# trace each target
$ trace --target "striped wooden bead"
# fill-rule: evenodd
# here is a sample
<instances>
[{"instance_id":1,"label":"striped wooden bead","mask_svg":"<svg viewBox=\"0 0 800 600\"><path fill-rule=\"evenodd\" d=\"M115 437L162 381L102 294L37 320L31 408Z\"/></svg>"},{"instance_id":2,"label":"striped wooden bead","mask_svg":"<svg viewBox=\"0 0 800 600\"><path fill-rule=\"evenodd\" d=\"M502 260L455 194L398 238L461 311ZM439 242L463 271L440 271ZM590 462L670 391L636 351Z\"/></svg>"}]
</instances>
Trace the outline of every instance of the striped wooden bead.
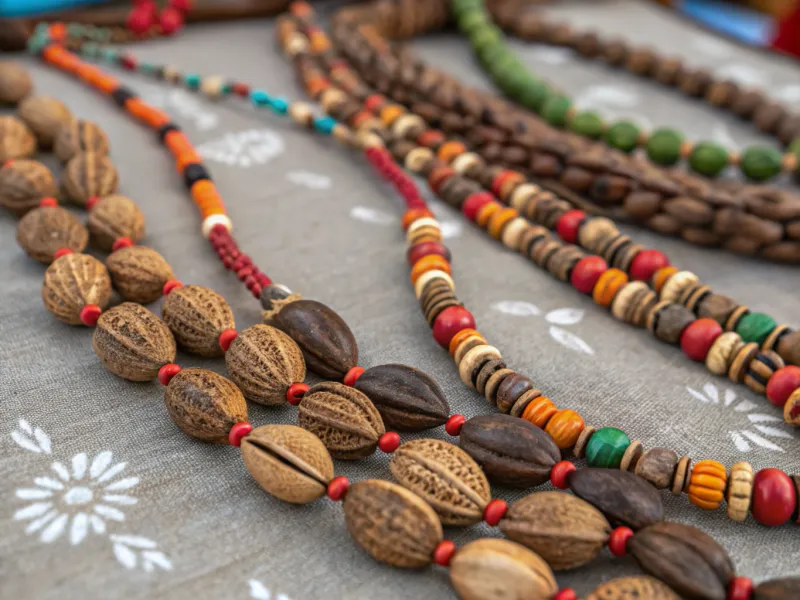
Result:
<instances>
[{"instance_id":1,"label":"striped wooden bead","mask_svg":"<svg viewBox=\"0 0 800 600\"><path fill-rule=\"evenodd\" d=\"M750 464L746 462L740 462L732 466L726 493L727 511L729 518L736 521L743 521L747 516L751 501L754 477L752 468Z\"/></svg>"},{"instance_id":2,"label":"striped wooden bead","mask_svg":"<svg viewBox=\"0 0 800 600\"><path fill-rule=\"evenodd\" d=\"M568 409L560 409L549 420L545 428L545 432L551 436L559 449L565 450L573 447L584 428L584 422L581 416L575 411Z\"/></svg>"},{"instance_id":3,"label":"striped wooden bead","mask_svg":"<svg viewBox=\"0 0 800 600\"><path fill-rule=\"evenodd\" d=\"M720 506L724 498L727 480L727 470L721 463L711 460L703 460L696 463L690 474L689 485L686 489L690 502L706 510L715 510Z\"/></svg>"},{"instance_id":4,"label":"striped wooden bead","mask_svg":"<svg viewBox=\"0 0 800 600\"><path fill-rule=\"evenodd\" d=\"M480 344L470 349L461 359L458 364L459 375L463 383L472 389L476 389L478 375L485 364L492 360L497 360L503 358L497 348L484 344Z\"/></svg>"},{"instance_id":5,"label":"striped wooden bead","mask_svg":"<svg viewBox=\"0 0 800 600\"><path fill-rule=\"evenodd\" d=\"M753 391L760 394L765 394L767 382L774 372L785 366L783 359L775 351L767 351L757 353L747 366L744 377L744 383Z\"/></svg>"},{"instance_id":6,"label":"striped wooden bead","mask_svg":"<svg viewBox=\"0 0 800 600\"><path fill-rule=\"evenodd\" d=\"M685 289L697 282L699 279L694 273L687 271L681 271L671 275L663 285L659 293L661 300L678 303Z\"/></svg>"},{"instance_id":7,"label":"striped wooden bead","mask_svg":"<svg viewBox=\"0 0 800 600\"><path fill-rule=\"evenodd\" d=\"M620 288L628 282L629 278L625 272L619 269L611 268L604 272L598 279L592 291L592 297L596 304L605 307L610 306Z\"/></svg>"},{"instance_id":8,"label":"striped wooden bead","mask_svg":"<svg viewBox=\"0 0 800 600\"><path fill-rule=\"evenodd\" d=\"M522 418L540 428L544 429L549 421L558 410L552 401L548 398L544 396L538 396L530 401L522 414Z\"/></svg>"},{"instance_id":9,"label":"striped wooden bead","mask_svg":"<svg viewBox=\"0 0 800 600\"><path fill-rule=\"evenodd\" d=\"M437 220L431 217L423 217L415 221L408 226L406 235L408 244L413 245L420 242L424 238L430 237L434 241L441 241L442 238L440 225Z\"/></svg>"}]
</instances>

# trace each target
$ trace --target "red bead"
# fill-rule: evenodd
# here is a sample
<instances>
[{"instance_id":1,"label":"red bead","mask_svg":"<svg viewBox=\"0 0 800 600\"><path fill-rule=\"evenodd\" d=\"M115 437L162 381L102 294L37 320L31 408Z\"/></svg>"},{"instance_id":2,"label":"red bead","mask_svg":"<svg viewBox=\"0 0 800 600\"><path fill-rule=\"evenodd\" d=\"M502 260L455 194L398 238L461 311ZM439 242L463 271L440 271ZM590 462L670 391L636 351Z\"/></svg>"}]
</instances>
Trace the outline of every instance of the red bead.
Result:
<instances>
[{"instance_id":1,"label":"red bead","mask_svg":"<svg viewBox=\"0 0 800 600\"><path fill-rule=\"evenodd\" d=\"M102 313L102 310L100 306L93 304L88 304L83 307L80 312L80 321L87 326L95 326Z\"/></svg>"},{"instance_id":2,"label":"red bead","mask_svg":"<svg viewBox=\"0 0 800 600\"><path fill-rule=\"evenodd\" d=\"M447 308L438 315L433 326L433 335L435 340L442 346L447 348L451 340L459 331L469 328L475 328L475 320L471 313L465 308L461 306L452 306Z\"/></svg>"},{"instance_id":3,"label":"red bead","mask_svg":"<svg viewBox=\"0 0 800 600\"><path fill-rule=\"evenodd\" d=\"M361 375L365 372L364 368L357 366L348 370L343 379L344 384L351 387L355 386L356 382Z\"/></svg>"},{"instance_id":4,"label":"red bead","mask_svg":"<svg viewBox=\"0 0 800 600\"><path fill-rule=\"evenodd\" d=\"M328 485L327 490L327 494L330 499L336 501L343 500L349 487L349 481L345 476L340 476L333 479Z\"/></svg>"},{"instance_id":5,"label":"red bead","mask_svg":"<svg viewBox=\"0 0 800 600\"><path fill-rule=\"evenodd\" d=\"M237 82L233 84L231 89L232 93L241 97L247 97L250 92L250 88L246 83Z\"/></svg>"},{"instance_id":6,"label":"red bead","mask_svg":"<svg viewBox=\"0 0 800 600\"><path fill-rule=\"evenodd\" d=\"M645 281L650 281L657 270L670 265L669 259L662 252L652 249L640 251L634 258L628 270L629 275L632 280Z\"/></svg>"},{"instance_id":7,"label":"red bead","mask_svg":"<svg viewBox=\"0 0 800 600\"><path fill-rule=\"evenodd\" d=\"M173 377L181 371L181 367L178 365L173 363L169 363L161 367L158 372L158 380L162 385L167 386Z\"/></svg>"},{"instance_id":8,"label":"red bead","mask_svg":"<svg viewBox=\"0 0 800 600\"><path fill-rule=\"evenodd\" d=\"M174 8L168 7L162 10L159 16L159 23L164 34L165 35L171 35L177 32L183 26L184 20L182 13Z\"/></svg>"},{"instance_id":9,"label":"red bead","mask_svg":"<svg viewBox=\"0 0 800 600\"><path fill-rule=\"evenodd\" d=\"M746 577L735 577L729 581L726 600L748 600L751 598L754 588L753 581Z\"/></svg>"},{"instance_id":10,"label":"red bead","mask_svg":"<svg viewBox=\"0 0 800 600\"><path fill-rule=\"evenodd\" d=\"M232 343L238 336L238 332L234 329L226 329L220 334L219 339L219 344L223 351L227 352L229 348Z\"/></svg>"},{"instance_id":11,"label":"red bead","mask_svg":"<svg viewBox=\"0 0 800 600\"><path fill-rule=\"evenodd\" d=\"M467 197L461 208L465 216L472 221L475 221L482 208L487 204L494 201L494 197L489 193L484 191L474 193Z\"/></svg>"},{"instance_id":12,"label":"red bead","mask_svg":"<svg viewBox=\"0 0 800 600\"><path fill-rule=\"evenodd\" d=\"M442 256L444 258L449 262L451 261L451 256L450 252L445 246L438 242L429 241L416 244L409 249L407 255L408 263L412 266L419 260L425 256L434 255Z\"/></svg>"},{"instance_id":13,"label":"red bead","mask_svg":"<svg viewBox=\"0 0 800 600\"><path fill-rule=\"evenodd\" d=\"M252 424L245 422L239 422L234 424L229 432L229 444L238 448L241 444L241 440L253 430Z\"/></svg>"},{"instance_id":14,"label":"red bead","mask_svg":"<svg viewBox=\"0 0 800 600\"><path fill-rule=\"evenodd\" d=\"M791 394L800 387L800 367L792 365L781 368L774 372L767 382L766 391L767 397L772 404L780 408L783 407Z\"/></svg>"},{"instance_id":15,"label":"red bead","mask_svg":"<svg viewBox=\"0 0 800 600\"><path fill-rule=\"evenodd\" d=\"M136 8L129 13L126 19L126 28L136 35L142 35L147 32L154 23L154 13L144 6Z\"/></svg>"},{"instance_id":16,"label":"red bead","mask_svg":"<svg viewBox=\"0 0 800 600\"><path fill-rule=\"evenodd\" d=\"M433 562L438 565L445 567L449 566L451 560L456 550L454 542L447 540L442 540L436 547L433 554Z\"/></svg>"},{"instance_id":17,"label":"red bead","mask_svg":"<svg viewBox=\"0 0 800 600\"><path fill-rule=\"evenodd\" d=\"M552 467L550 475L550 481L557 489L567 489L569 485L567 481L569 474L576 470L576 466L571 461L560 461Z\"/></svg>"},{"instance_id":18,"label":"red bead","mask_svg":"<svg viewBox=\"0 0 800 600\"><path fill-rule=\"evenodd\" d=\"M563 588L554 595L551 600L577 600L577 596L572 588Z\"/></svg>"},{"instance_id":19,"label":"red bead","mask_svg":"<svg viewBox=\"0 0 800 600\"><path fill-rule=\"evenodd\" d=\"M623 557L627 555L627 545L628 541L634 534L633 530L625 526L621 526L614 529L609 536L608 545L610 551L614 556Z\"/></svg>"},{"instance_id":20,"label":"red bead","mask_svg":"<svg viewBox=\"0 0 800 600\"><path fill-rule=\"evenodd\" d=\"M582 293L587 294L591 293L598 279L608 268L607 263L600 256L587 256L578 261L573 269L570 277L571 283L575 289Z\"/></svg>"},{"instance_id":21,"label":"red bead","mask_svg":"<svg viewBox=\"0 0 800 600\"><path fill-rule=\"evenodd\" d=\"M445 429L448 434L452 436L458 436L466 420L465 415L455 414L450 417L447 421L445 425Z\"/></svg>"},{"instance_id":22,"label":"red bead","mask_svg":"<svg viewBox=\"0 0 800 600\"><path fill-rule=\"evenodd\" d=\"M769 526L776 526L781 525L791 518L797 502L795 487L790 477L778 469L772 468L767 468L759 471L754 478L751 505L751 512L753 516L759 523Z\"/></svg>"},{"instance_id":23,"label":"red bead","mask_svg":"<svg viewBox=\"0 0 800 600\"><path fill-rule=\"evenodd\" d=\"M713 319L707 318L701 318L694 321L687 326L680 335L680 344L683 351L690 359L701 362L705 360L708 353L715 340L723 333L723 329L719 323Z\"/></svg>"},{"instance_id":24,"label":"red bead","mask_svg":"<svg viewBox=\"0 0 800 600\"><path fill-rule=\"evenodd\" d=\"M492 526L496 526L505 515L508 509L507 503L501 499L494 499L487 504L484 510L483 517L485 522Z\"/></svg>"},{"instance_id":25,"label":"red bead","mask_svg":"<svg viewBox=\"0 0 800 600\"><path fill-rule=\"evenodd\" d=\"M100 199L98 196L93 196L89 198L88 198L86 202L84 207L87 211L91 211L96 204Z\"/></svg>"},{"instance_id":26,"label":"red bead","mask_svg":"<svg viewBox=\"0 0 800 600\"><path fill-rule=\"evenodd\" d=\"M288 403L295 406L299 404L306 392L310 389L308 385L300 382L291 384L287 390L286 395Z\"/></svg>"},{"instance_id":27,"label":"red bead","mask_svg":"<svg viewBox=\"0 0 800 600\"><path fill-rule=\"evenodd\" d=\"M168 280L164 285L162 291L162 295L166 296L174 290L183 286L182 282L178 280Z\"/></svg>"},{"instance_id":28,"label":"red bead","mask_svg":"<svg viewBox=\"0 0 800 600\"><path fill-rule=\"evenodd\" d=\"M137 65L136 60L132 56L128 55L124 55L119 58L120 65L127 70L131 70L131 71L135 70Z\"/></svg>"},{"instance_id":29,"label":"red bead","mask_svg":"<svg viewBox=\"0 0 800 600\"><path fill-rule=\"evenodd\" d=\"M399 446L401 441L398 432L385 432L379 439L378 446L383 453L393 453Z\"/></svg>"},{"instance_id":30,"label":"red bead","mask_svg":"<svg viewBox=\"0 0 800 600\"><path fill-rule=\"evenodd\" d=\"M562 240L571 244L576 242L580 225L587 215L581 210L574 209L566 212L558 219L556 226L557 233Z\"/></svg>"},{"instance_id":31,"label":"red bead","mask_svg":"<svg viewBox=\"0 0 800 600\"><path fill-rule=\"evenodd\" d=\"M112 248L112 252L115 252L123 248L134 246L134 242L130 238L122 236L124 237L117 238L113 243Z\"/></svg>"},{"instance_id":32,"label":"red bead","mask_svg":"<svg viewBox=\"0 0 800 600\"><path fill-rule=\"evenodd\" d=\"M183 13L187 13L191 10L192 6L192 0L169 0L168 5Z\"/></svg>"},{"instance_id":33,"label":"red bead","mask_svg":"<svg viewBox=\"0 0 800 600\"><path fill-rule=\"evenodd\" d=\"M58 205L58 203L56 199L51 197L45 197L39 202L39 206L42 207L53 207Z\"/></svg>"},{"instance_id":34,"label":"red bead","mask_svg":"<svg viewBox=\"0 0 800 600\"><path fill-rule=\"evenodd\" d=\"M64 256L71 254L74 254L72 250L68 248L61 248L54 253L54 260L58 259Z\"/></svg>"}]
</instances>

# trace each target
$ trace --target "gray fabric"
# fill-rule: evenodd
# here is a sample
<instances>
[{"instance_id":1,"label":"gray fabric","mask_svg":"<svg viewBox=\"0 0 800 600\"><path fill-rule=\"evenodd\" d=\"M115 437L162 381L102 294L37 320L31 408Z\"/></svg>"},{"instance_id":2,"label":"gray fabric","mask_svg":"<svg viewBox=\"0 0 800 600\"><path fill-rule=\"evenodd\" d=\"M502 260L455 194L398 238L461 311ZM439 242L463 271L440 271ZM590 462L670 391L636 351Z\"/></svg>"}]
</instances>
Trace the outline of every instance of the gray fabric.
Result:
<instances>
[{"instance_id":1,"label":"gray fabric","mask_svg":"<svg viewBox=\"0 0 800 600\"><path fill-rule=\"evenodd\" d=\"M0 578L3 598L268 598L284 600L453 597L445 571L406 572L377 565L348 539L340 507L324 500L304 507L287 506L265 495L248 476L235 448L204 445L187 438L168 420L158 384L131 384L106 373L91 350L91 331L59 324L46 313L38 297L44 268L25 257L14 242L15 221L5 213L0 218L2 302L0 306L0 430ZM434 343L408 284L398 202L361 161L279 119L234 103L214 105L128 74L127 83L168 110L206 154L209 167L229 207L241 245L277 281L331 305L350 323L359 341L363 367L400 361L426 370L441 383L453 409L469 416L493 412L484 400L461 384L449 356ZM434 204L449 233L459 296L473 312L488 340L499 347L511 366L528 375L561 406L578 409L594 426L619 425L647 447L668 446L699 459L716 458L729 466L741 460L798 473L800 443L766 399L688 362L678 349L659 344L648 333L617 322L587 299L487 238L448 207ZM61 97L78 116L98 121L110 135L123 193L138 201L148 219L147 243L165 256L182 280L211 287L229 299L241 329L259 321L259 307L234 278L224 271L199 233L199 220L167 155L149 131L120 114L112 104L62 74L27 59L40 93ZM620 34L741 77L758 77L765 88L798 102L798 66L706 36L653 6L621 1L557 8L576 23ZM697 137L730 135L738 145L757 138L751 128L660 88L554 51L516 43L530 65L585 101L599 98L605 115L642 114L656 124L675 123ZM144 59L165 60L207 74L224 73L297 98L301 91L274 46L271 22L192 27L173 41L147 43L134 50ZM798 278L796 269L736 257L635 230L635 239L668 252L676 264L692 269L717 290L796 325ZM799 572L800 544L793 526L767 529L753 522L733 523L723 509L707 513L665 493L666 517L702 527L727 548L741 572L758 580ZM425 57L475 84L486 85L463 40L443 33L414 43ZM612 559L605 553L590 566L557 578L584 595L603 579L638 572L633 559ZM336 471L353 479L390 477L385 455L353 463L337 463ZM52 543L41 542L59 532L55 517L34 533L25 530L50 507L26 507L48 501L70 522ZM106 532L81 535L83 516L100 502L121 512L103 510ZM253 423L294 422L294 408L270 409L250 406ZM78 473L86 460L84 479L59 484L54 461ZM493 532L481 526L445 534L459 543ZM224 371L224 362L179 355L179 363ZM497 489L509 502L522 494ZM47 498L47 486L64 486ZM121 472L106 470L125 462ZM129 497L104 500L102 494Z\"/></svg>"}]
</instances>

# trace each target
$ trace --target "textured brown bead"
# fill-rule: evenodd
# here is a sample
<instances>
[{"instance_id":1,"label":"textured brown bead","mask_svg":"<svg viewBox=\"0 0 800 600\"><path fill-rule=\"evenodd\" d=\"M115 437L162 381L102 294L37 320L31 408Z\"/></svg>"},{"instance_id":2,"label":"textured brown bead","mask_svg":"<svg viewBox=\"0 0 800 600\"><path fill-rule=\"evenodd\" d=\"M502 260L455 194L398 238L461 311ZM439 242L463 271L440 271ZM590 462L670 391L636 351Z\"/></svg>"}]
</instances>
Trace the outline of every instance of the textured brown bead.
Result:
<instances>
[{"instance_id":1,"label":"textured brown bead","mask_svg":"<svg viewBox=\"0 0 800 600\"><path fill-rule=\"evenodd\" d=\"M529 390L534 388L533 382L528 378L517 373L514 373L504 378L497 389L496 398L496 404L502 412L507 413L519 397Z\"/></svg>"},{"instance_id":2,"label":"textured brown bead","mask_svg":"<svg viewBox=\"0 0 800 600\"><path fill-rule=\"evenodd\" d=\"M673 451L666 448L653 448L645 452L638 462L635 468L635 474L650 483L658 489L666 489L671 485L678 461L678 455Z\"/></svg>"},{"instance_id":3,"label":"textured brown bead","mask_svg":"<svg viewBox=\"0 0 800 600\"><path fill-rule=\"evenodd\" d=\"M599 585L587 596L586 600L677 600L681 599L669 587L658 580L648 576L630 576L612 579Z\"/></svg>"},{"instance_id":4,"label":"textured brown bead","mask_svg":"<svg viewBox=\"0 0 800 600\"><path fill-rule=\"evenodd\" d=\"M107 136L99 126L91 121L81 120L74 120L60 128L55 138L54 145L54 153L61 162L65 163L81 152L92 152L104 155L109 154L109 144Z\"/></svg>"},{"instance_id":5,"label":"textured brown bead","mask_svg":"<svg viewBox=\"0 0 800 600\"><path fill-rule=\"evenodd\" d=\"M697 314L698 318L711 318L724 326L725 323L738 304L735 300L726 296L712 293L705 296L699 303L697 307Z\"/></svg>"},{"instance_id":6,"label":"textured brown bead","mask_svg":"<svg viewBox=\"0 0 800 600\"><path fill-rule=\"evenodd\" d=\"M143 239L145 234L145 221L144 216L136 204L126 197L118 195L113 195L100 198L90 210L87 226L91 235L92 244L103 251L111 251L114 243L119 237L126 237L137 243Z\"/></svg>"},{"instance_id":7,"label":"textured brown bead","mask_svg":"<svg viewBox=\"0 0 800 600\"><path fill-rule=\"evenodd\" d=\"M16 230L16 238L18 243L31 258L44 263L51 263L54 259L54 255L58 250L66 248L78 253L82 252L86 246L88 239L88 233L85 228L71 213L60 207L55 206L37 208L29 212L18 222Z\"/></svg>"},{"instance_id":8,"label":"textured brown bead","mask_svg":"<svg viewBox=\"0 0 800 600\"><path fill-rule=\"evenodd\" d=\"M787 364L800 365L800 331L795 331L786 334L778 341L777 348L778 352Z\"/></svg>"},{"instance_id":9,"label":"textured brown bead","mask_svg":"<svg viewBox=\"0 0 800 600\"><path fill-rule=\"evenodd\" d=\"M54 98L45 96L30 96L20 103L17 114L19 118L25 122L35 135L41 148L46 149L51 148L56 136L62 127L70 122L73 118L71 113L64 103Z\"/></svg>"},{"instance_id":10,"label":"textured brown bead","mask_svg":"<svg viewBox=\"0 0 800 600\"><path fill-rule=\"evenodd\" d=\"M58 190L56 182L48 168L41 163L31 160L14 160L14 162L0 168L0 204L18 217L37 207L43 197L57 197ZM2 136L2 129L0 129L0 136Z\"/></svg>"},{"instance_id":11,"label":"textured brown bead","mask_svg":"<svg viewBox=\"0 0 800 600\"><path fill-rule=\"evenodd\" d=\"M681 334L686 327L696 319L689 309L677 304L666 304L660 303L652 309L648 318L648 327L658 339L673 344L679 343Z\"/></svg>"},{"instance_id":12,"label":"textured brown bead","mask_svg":"<svg viewBox=\"0 0 800 600\"><path fill-rule=\"evenodd\" d=\"M691 458L687 456L682 456L676 467L671 486L671 490L672 494L677 496L681 494L685 486L687 485L690 473Z\"/></svg>"},{"instance_id":13,"label":"textured brown bead","mask_svg":"<svg viewBox=\"0 0 800 600\"><path fill-rule=\"evenodd\" d=\"M241 440L241 452L245 465L253 479L268 493L281 500L295 504L306 504L323 496L334 474L334 468L330 455L320 440L314 435L299 427L288 425L265 425L255 429Z\"/></svg>"},{"instance_id":14,"label":"textured brown bead","mask_svg":"<svg viewBox=\"0 0 800 600\"><path fill-rule=\"evenodd\" d=\"M544 560L531 551L516 543L500 539L483 538L473 541L457 551L450 564L450 578L454 589L462 600L501 600L507 598L516 598L528 600L549 600L556 592L558 587L552 572Z\"/></svg>"},{"instance_id":15,"label":"textured brown bead","mask_svg":"<svg viewBox=\"0 0 800 600\"><path fill-rule=\"evenodd\" d=\"M433 509L416 494L396 484L386 481L371 479L354 483L350 486L344 502L345 523L351 536L358 545L377 561L399 568L419 568L431 564L434 550L441 541L443 534L440 521Z\"/></svg>"},{"instance_id":16,"label":"textured brown bead","mask_svg":"<svg viewBox=\"0 0 800 600\"><path fill-rule=\"evenodd\" d=\"M756 586L753 593L752 600L793 600L800 597L800 577L787 577L763 582Z\"/></svg>"},{"instance_id":17,"label":"textured brown bead","mask_svg":"<svg viewBox=\"0 0 800 600\"><path fill-rule=\"evenodd\" d=\"M174 361L176 352L175 340L164 322L147 309L133 302L125 302L101 314L93 335L93 348L106 369L118 376L131 381L150 381L157 378L159 369L165 365Z\"/></svg>"},{"instance_id":18,"label":"textured brown bead","mask_svg":"<svg viewBox=\"0 0 800 600\"><path fill-rule=\"evenodd\" d=\"M223 444L227 443L230 430L237 422L246 422L248 418L246 401L237 386L223 376L208 370L192 368L182 370L171 379L166 389L164 399L171 419L184 433L199 440Z\"/></svg>"},{"instance_id":19,"label":"textured brown bead","mask_svg":"<svg viewBox=\"0 0 800 600\"><path fill-rule=\"evenodd\" d=\"M287 389L294 383L303 382L306 374L305 363L300 349L290 337L276 328L261 324L257 324L239 333L230 346L225 356L228 373L231 380L239 386L246 399L265 405L280 405L287 402Z\"/></svg>"},{"instance_id":20,"label":"textured brown bead","mask_svg":"<svg viewBox=\"0 0 800 600\"><path fill-rule=\"evenodd\" d=\"M42 299L47 310L60 320L71 325L82 325L80 314L84 306L91 304L96 305L103 309L108 306L111 296L111 281L106 268L101 262L89 255L72 253L61 257L53 262L46 270L42 287Z\"/></svg>"},{"instance_id":21,"label":"textured brown bead","mask_svg":"<svg viewBox=\"0 0 800 600\"><path fill-rule=\"evenodd\" d=\"M21 66L16 63L3 60L0 64L0 103L14 105L18 103L30 93L33 87L33 83L31 78L27 71Z\"/></svg>"},{"instance_id":22,"label":"textured brown bead","mask_svg":"<svg viewBox=\"0 0 800 600\"><path fill-rule=\"evenodd\" d=\"M123 247L112 253L105 261L115 289L127 300L141 304L149 304L159 299L162 295L163 287L167 281L175 278L170 266L160 254L148 247L142 246Z\"/></svg>"},{"instance_id":23,"label":"textured brown bead","mask_svg":"<svg viewBox=\"0 0 800 600\"><path fill-rule=\"evenodd\" d=\"M232 310L224 298L212 290L201 286L191 285L174 289L164 300L162 311L163 318L174 335L178 345L191 353L209 357L220 356L224 353L219 343L219 337L222 332L235 327L235 323Z\"/></svg>"},{"instance_id":24,"label":"textured brown bead","mask_svg":"<svg viewBox=\"0 0 800 600\"><path fill-rule=\"evenodd\" d=\"M613 469L593 468L584 468L570 474L567 481L572 492L597 508L608 517L611 522L624 524L635 530L645 527L663 519L663 507L659 493L652 485L632 473Z\"/></svg>"},{"instance_id":25,"label":"textured brown bead","mask_svg":"<svg viewBox=\"0 0 800 600\"><path fill-rule=\"evenodd\" d=\"M29 158L35 155L36 151L36 139L25 123L16 118L11 116L4 115L0 117L0 165L8 160Z\"/></svg>"},{"instance_id":26,"label":"textured brown bead","mask_svg":"<svg viewBox=\"0 0 800 600\"><path fill-rule=\"evenodd\" d=\"M740 462L733 465L729 476L725 495L728 516L733 520L738 521L744 521L747 517L751 501L754 477L752 466L746 462Z\"/></svg>"},{"instance_id":27,"label":"textured brown bead","mask_svg":"<svg viewBox=\"0 0 800 600\"><path fill-rule=\"evenodd\" d=\"M118 177L116 169L110 159L106 155L90 152L78 154L67 163L62 175L62 189L66 197L79 206L85 206L88 200L93 197L101 198L115 193L118 185Z\"/></svg>"}]
</instances>

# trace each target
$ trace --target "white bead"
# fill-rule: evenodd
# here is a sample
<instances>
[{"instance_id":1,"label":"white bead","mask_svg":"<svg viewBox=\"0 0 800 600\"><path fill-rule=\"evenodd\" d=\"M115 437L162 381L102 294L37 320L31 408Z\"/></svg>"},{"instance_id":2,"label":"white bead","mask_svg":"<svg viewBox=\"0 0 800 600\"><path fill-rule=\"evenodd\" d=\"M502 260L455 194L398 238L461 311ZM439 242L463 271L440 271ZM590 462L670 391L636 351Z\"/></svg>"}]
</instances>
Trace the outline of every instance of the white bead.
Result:
<instances>
[{"instance_id":1,"label":"white bead","mask_svg":"<svg viewBox=\"0 0 800 600\"><path fill-rule=\"evenodd\" d=\"M201 228L203 236L207 239L210 235L212 229L218 225L223 225L229 233L232 229L232 223L229 217L224 214L214 214L204 219Z\"/></svg>"},{"instance_id":2,"label":"white bead","mask_svg":"<svg viewBox=\"0 0 800 600\"><path fill-rule=\"evenodd\" d=\"M417 299L421 298L423 292L427 283L434 279L441 279L445 281L453 291L455 288L454 281L450 275L443 270L433 270L427 271L418 277L415 284L415 292Z\"/></svg>"},{"instance_id":3,"label":"white bead","mask_svg":"<svg viewBox=\"0 0 800 600\"><path fill-rule=\"evenodd\" d=\"M680 271L669 277L663 286L660 293L660 300L677 303L684 290L691 285L699 280L698 276L691 272L687 271Z\"/></svg>"},{"instance_id":4,"label":"white bead","mask_svg":"<svg viewBox=\"0 0 800 600\"><path fill-rule=\"evenodd\" d=\"M472 167L481 165L483 161L481 157L474 153L466 152L455 157L451 163L452 168L459 174L463 174Z\"/></svg>"},{"instance_id":5,"label":"white bead","mask_svg":"<svg viewBox=\"0 0 800 600\"><path fill-rule=\"evenodd\" d=\"M406 168L416 173L420 173L424 164L435 156L429 148L421 147L416 147L409 152L406 156L404 162Z\"/></svg>"},{"instance_id":6,"label":"white bead","mask_svg":"<svg viewBox=\"0 0 800 600\"><path fill-rule=\"evenodd\" d=\"M526 183L520 185L512 192L509 205L518 211L522 214L529 199L542 190L537 185Z\"/></svg>"},{"instance_id":7,"label":"white bead","mask_svg":"<svg viewBox=\"0 0 800 600\"><path fill-rule=\"evenodd\" d=\"M224 84L224 79L220 76L215 75L211 76L205 77L201 80L200 90L204 95L211 99L218 99L222 94L222 88Z\"/></svg>"},{"instance_id":8,"label":"white bead","mask_svg":"<svg viewBox=\"0 0 800 600\"><path fill-rule=\"evenodd\" d=\"M295 123L302 126L310 126L313 119L313 111L310 105L303 102L294 102L289 107L289 114Z\"/></svg>"},{"instance_id":9,"label":"white bead","mask_svg":"<svg viewBox=\"0 0 800 600\"><path fill-rule=\"evenodd\" d=\"M286 52L291 58L302 52L308 48L307 38L299 34L293 34L287 41L285 46Z\"/></svg>"},{"instance_id":10,"label":"white bead","mask_svg":"<svg viewBox=\"0 0 800 600\"><path fill-rule=\"evenodd\" d=\"M441 227L439 223L435 218L429 217L423 217L418 219L417 219L410 224L407 230L407 240L411 240L415 232L421 228L426 227L433 227L441 237Z\"/></svg>"},{"instance_id":11,"label":"white bead","mask_svg":"<svg viewBox=\"0 0 800 600\"><path fill-rule=\"evenodd\" d=\"M501 237L503 244L513 251L518 251L520 248L520 244L522 235L530 225L527 220L521 217L516 217L509 222L504 228Z\"/></svg>"}]
</instances>

